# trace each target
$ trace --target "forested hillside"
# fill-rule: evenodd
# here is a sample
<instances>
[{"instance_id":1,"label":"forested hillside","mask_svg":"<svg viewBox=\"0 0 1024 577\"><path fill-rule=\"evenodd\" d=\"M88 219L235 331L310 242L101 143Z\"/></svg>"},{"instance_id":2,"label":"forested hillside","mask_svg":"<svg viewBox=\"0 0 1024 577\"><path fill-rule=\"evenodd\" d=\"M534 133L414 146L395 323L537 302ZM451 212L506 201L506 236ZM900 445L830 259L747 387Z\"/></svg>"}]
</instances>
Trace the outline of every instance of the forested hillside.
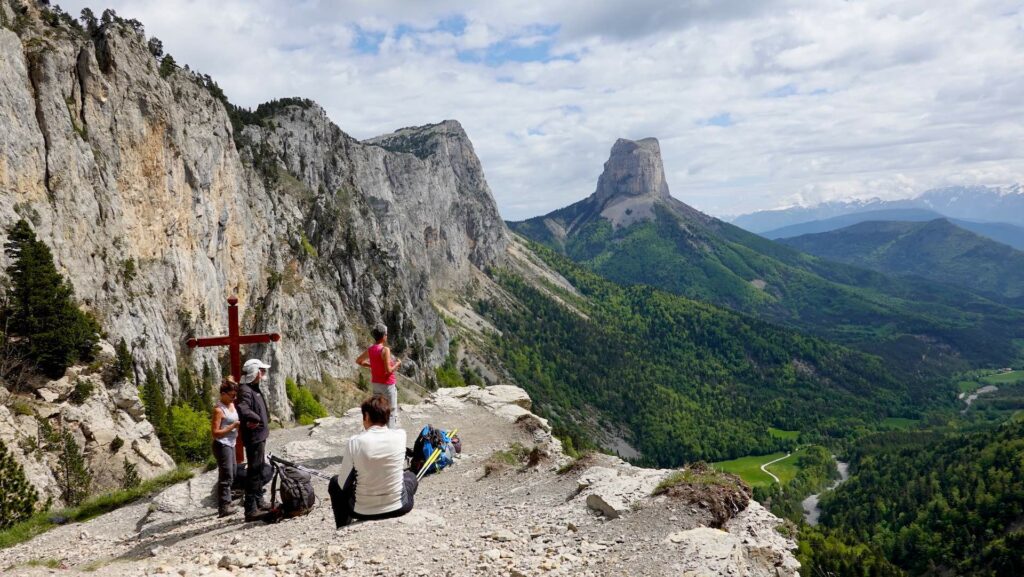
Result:
<instances>
[{"instance_id":1,"label":"forested hillside","mask_svg":"<svg viewBox=\"0 0 1024 577\"><path fill-rule=\"evenodd\" d=\"M516 231L559 252L604 277L622 285L649 285L686 297L713 303L878 354L899 370L929 374L938 379L952 371L974 367L1004 365L1019 355L1012 339L1024 337L1024 313L971 290L918 278L899 278L814 257L703 214L660 191L649 191L637 197L605 183L619 179L618 171L610 178L608 165L599 182L599 192L569 207L510 226Z\"/></svg>"},{"instance_id":2,"label":"forested hillside","mask_svg":"<svg viewBox=\"0 0 1024 577\"><path fill-rule=\"evenodd\" d=\"M530 392L562 432L571 434L576 442L593 437L592 430L605 424L626 428L629 441L643 454L645 462L669 467L697 459L720 460L755 453L768 453L792 444L768 434L767 426L839 436L889 416L913 414L931 400L937 391L922 387L919 381L894 377L880 359L742 315L645 286L620 287L544 248L534 245L535 251L579 290L583 298L560 292L576 311L556 301L550 294L508 272L495 274L501 284L521 305L511 308L482 300L478 308L501 330L500 345L495 347L515 379Z\"/></svg>"},{"instance_id":3,"label":"forested hillside","mask_svg":"<svg viewBox=\"0 0 1024 577\"><path fill-rule=\"evenodd\" d=\"M1024 573L1024 420L1019 416L999 426L971 433L892 433L876 436L861 444L851 465L854 474L849 481L823 499L822 530L810 530L803 561L817 569L808 574L858 575L891 573L844 572L843 566L852 561L848 557L871 558L880 556L912 575L939 575L943 574L1016 577Z\"/></svg>"},{"instance_id":4,"label":"forested hillside","mask_svg":"<svg viewBox=\"0 0 1024 577\"><path fill-rule=\"evenodd\" d=\"M913 275L970 289L1015 304L1024 304L1024 253L961 228L943 218L927 222L865 222L830 232L804 235L779 241L794 248L829 260L846 263L893 275Z\"/></svg>"}]
</instances>

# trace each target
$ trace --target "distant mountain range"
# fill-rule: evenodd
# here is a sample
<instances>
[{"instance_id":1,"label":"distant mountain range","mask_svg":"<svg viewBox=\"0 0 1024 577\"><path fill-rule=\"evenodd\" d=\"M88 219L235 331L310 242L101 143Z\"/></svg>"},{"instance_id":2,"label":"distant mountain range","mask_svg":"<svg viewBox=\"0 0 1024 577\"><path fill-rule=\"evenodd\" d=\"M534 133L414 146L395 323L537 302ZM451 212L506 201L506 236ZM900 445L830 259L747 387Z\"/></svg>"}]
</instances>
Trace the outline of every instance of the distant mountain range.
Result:
<instances>
[{"instance_id":1,"label":"distant mountain range","mask_svg":"<svg viewBox=\"0 0 1024 577\"><path fill-rule=\"evenodd\" d=\"M1006 223L1024 227L1024 185L1016 184L1004 187L962 186L938 188L927 191L916 198L885 201L880 199L829 202L807 207L795 207L757 212L740 216L732 220L733 224L755 233L765 233L794 225L846 215L873 211L911 209L922 209L932 211L942 216L962 220L984 222Z\"/></svg>"},{"instance_id":2,"label":"distant mountain range","mask_svg":"<svg viewBox=\"0 0 1024 577\"><path fill-rule=\"evenodd\" d=\"M914 275L980 292L1017 305L1024 305L1024 253L959 227L944 218L925 222L894 222L876 221L862 222L842 229L779 240L793 248L830 260L863 267L893 275Z\"/></svg>"},{"instance_id":3,"label":"distant mountain range","mask_svg":"<svg viewBox=\"0 0 1024 577\"><path fill-rule=\"evenodd\" d=\"M601 275L622 285L649 285L687 297L738 310L887 356L895 363L921 370L921 364L972 361L990 362L1017 356L1010 339L1024 335L1024 327L1012 326L1024 318L1021 311L1005 307L975 292L917 277L896 277L811 256L706 215L670 196L657 139L616 141L593 194L578 202L544 216L508 224L513 231L548 246Z\"/></svg>"},{"instance_id":4,"label":"distant mountain range","mask_svg":"<svg viewBox=\"0 0 1024 577\"><path fill-rule=\"evenodd\" d=\"M881 210L853 213L825 219L796 224L765 232L759 234L770 239L784 239L809 234L823 233L843 228L863 222L877 221L926 222L946 217L932 210L911 208ZM1024 250L1024 227L1003 223L970 221L960 219L946 218L957 226L1019 250Z\"/></svg>"}]
</instances>

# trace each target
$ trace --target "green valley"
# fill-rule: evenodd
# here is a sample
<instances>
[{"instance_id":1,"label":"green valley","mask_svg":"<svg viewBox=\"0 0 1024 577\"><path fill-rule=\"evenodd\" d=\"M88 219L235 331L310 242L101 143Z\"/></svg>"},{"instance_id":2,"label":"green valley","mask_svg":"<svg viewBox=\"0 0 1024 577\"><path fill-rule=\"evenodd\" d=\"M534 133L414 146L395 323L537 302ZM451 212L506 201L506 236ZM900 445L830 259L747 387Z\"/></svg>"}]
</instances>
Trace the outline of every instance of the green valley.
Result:
<instances>
[{"instance_id":1,"label":"green valley","mask_svg":"<svg viewBox=\"0 0 1024 577\"><path fill-rule=\"evenodd\" d=\"M530 393L561 434L571 436L577 448L602 437L589 416L597 414L628 431L628 440L642 455L638 462L670 467L696 460L716 461L792 449L794 431L816 439L843 437L855 430L878 427L882 418L915 415L924 407L943 402L947 393L919 379L894 376L881 359L743 315L646 286L621 287L545 248L534 245L534 252L572 284L578 294L551 287L544 290L511 272L494 272L503 290L519 304L509 307L487 299L478 302L478 310L502 332L493 348L509 372Z\"/></svg>"}]
</instances>

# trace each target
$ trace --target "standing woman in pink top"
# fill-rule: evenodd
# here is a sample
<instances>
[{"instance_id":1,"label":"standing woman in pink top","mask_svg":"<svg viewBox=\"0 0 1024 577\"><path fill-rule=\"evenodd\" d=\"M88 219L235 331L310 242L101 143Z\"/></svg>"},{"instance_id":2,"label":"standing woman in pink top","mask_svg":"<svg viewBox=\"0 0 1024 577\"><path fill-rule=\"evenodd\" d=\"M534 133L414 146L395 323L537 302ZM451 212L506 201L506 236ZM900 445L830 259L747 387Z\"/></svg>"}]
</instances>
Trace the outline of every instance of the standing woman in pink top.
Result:
<instances>
[{"instance_id":1,"label":"standing woman in pink top","mask_svg":"<svg viewBox=\"0 0 1024 577\"><path fill-rule=\"evenodd\" d=\"M372 392L374 396L381 396L387 399L392 409L388 421L388 429L397 429L398 398L396 384L396 371L402 361L393 359L390 349L386 344L388 334L387 327L383 324L377 324L371 333L376 342L356 359L356 363L361 366L370 368L371 376Z\"/></svg>"}]
</instances>

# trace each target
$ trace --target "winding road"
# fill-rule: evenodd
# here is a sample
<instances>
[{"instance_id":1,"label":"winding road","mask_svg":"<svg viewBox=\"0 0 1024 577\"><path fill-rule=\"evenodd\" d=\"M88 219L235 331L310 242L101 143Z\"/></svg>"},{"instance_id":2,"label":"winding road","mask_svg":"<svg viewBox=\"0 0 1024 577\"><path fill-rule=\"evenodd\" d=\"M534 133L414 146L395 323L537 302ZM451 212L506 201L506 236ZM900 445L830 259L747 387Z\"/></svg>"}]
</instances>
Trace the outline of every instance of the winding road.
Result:
<instances>
[{"instance_id":1,"label":"winding road","mask_svg":"<svg viewBox=\"0 0 1024 577\"><path fill-rule=\"evenodd\" d=\"M781 484L781 482L777 476L766 469L766 467L770 465L783 460L790 457L792 453L788 453L784 456L769 462L765 463L760 466L760 470L773 478L776 483Z\"/></svg>"}]
</instances>

